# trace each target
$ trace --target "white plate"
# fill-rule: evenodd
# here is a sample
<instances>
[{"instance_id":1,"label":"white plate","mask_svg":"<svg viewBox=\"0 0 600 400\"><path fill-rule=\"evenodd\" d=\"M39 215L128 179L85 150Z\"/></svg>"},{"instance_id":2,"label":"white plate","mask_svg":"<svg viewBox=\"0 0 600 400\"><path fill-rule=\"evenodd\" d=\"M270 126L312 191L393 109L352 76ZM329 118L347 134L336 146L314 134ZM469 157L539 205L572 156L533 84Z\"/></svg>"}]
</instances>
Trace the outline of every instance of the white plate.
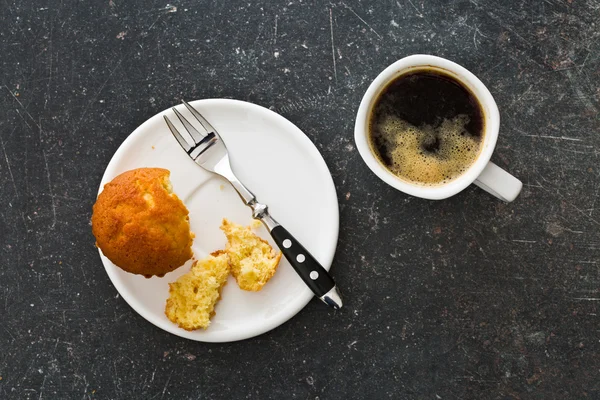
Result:
<instances>
[{"instance_id":1,"label":"white plate","mask_svg":"<svg viewBox=\"0 0 600 400\"><path fill-rule=\"evenodd\" d=\"M233 168L237 175L257 197L259 201L268 205L272 216L285 227L329 270L333 259L338 238L339 220L337 197L332 178L322 157L311 141L293 124L278 114L257 105L235 100L210 99L191 102L216 128L228 147ZM239 289L234 279L230 277L222 292L222 298L216 307L216 312L209 329L188 332L178 327L165 317L164 308L168 293L168 285L190 269L191 261L161 278L148 278L124 272L99 253L109 277L120 294L134 310L154 325L176 335L194 340L208 342L225 342L246 339L266 332L282 324L301 310L314 296L283 257L276 274L260 292L246 292ZM166 110L152 117L135 130L121 145L107 167L99 189L123 171L143 167L159 167L169 169L174 190L190 210L191 229L196 235L193 246L195 258L202 258L213 251L224 248L226 240L219 228L222 218L226 217L234 222L247 225L252 221L250 209L244 205L228 182L200 168L188 157L170 133L163 119L163 113L178 122L172 111ZM257 232L275 246L265 228L261 227ZM182 105L177 109L192 119ZM324 319L328 310L323 304Z\"/></svg>"}]
</instances>

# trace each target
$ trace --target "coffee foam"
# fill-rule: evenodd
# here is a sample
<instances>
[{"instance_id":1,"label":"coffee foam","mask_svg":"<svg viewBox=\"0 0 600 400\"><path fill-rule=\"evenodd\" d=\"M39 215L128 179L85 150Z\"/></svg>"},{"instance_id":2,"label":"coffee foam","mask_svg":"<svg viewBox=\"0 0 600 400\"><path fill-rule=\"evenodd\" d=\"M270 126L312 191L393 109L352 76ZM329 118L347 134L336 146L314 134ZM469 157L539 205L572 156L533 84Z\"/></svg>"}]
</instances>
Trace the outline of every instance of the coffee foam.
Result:
<instances>
[{"instance_id":1,"label":"coffee foam","mask_svg":"<svg viewBox=\"0 0 600 400\"><path fill-rule=\"evenodd\" d=\"M450 119L446 119L440 124L435 127L428 125L417 127L393 115L388 115L381 119L374 127L379 133L379 137L386 150L386 154L391 162L385 164L395 175L412 182L431 185L436 184L444 184L460 175L473 164L480 152L481 144L481 138L474 137L466 132L466 126L469 122L469 116L462 114ZM426 147L437 141L436 150L427 152Z\"/></svg>"}]
</instances>

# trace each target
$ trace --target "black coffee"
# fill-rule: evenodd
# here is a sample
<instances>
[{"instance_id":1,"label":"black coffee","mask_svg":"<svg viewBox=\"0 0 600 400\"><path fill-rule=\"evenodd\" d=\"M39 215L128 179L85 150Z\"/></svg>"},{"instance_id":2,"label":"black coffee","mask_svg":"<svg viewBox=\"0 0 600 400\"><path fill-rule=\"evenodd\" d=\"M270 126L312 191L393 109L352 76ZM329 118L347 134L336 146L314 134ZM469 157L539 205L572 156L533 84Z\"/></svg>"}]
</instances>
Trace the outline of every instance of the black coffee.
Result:
<instances>
[{"instance_id":1,"label":"black coffee","mask_svg":"<svg viewBox=\"0 0 600 400\"><path fill-rule=\"evenodd\" d=\"M399 177L410 182L431 185L446 183L460 175L473 164L480 152L484 129L484 117L481 105L469 89L457 80L444 72L433 69L422 69L398 76L385 87L377 97L369 117L369 143L372 151L386 168Z\"/></svg>"}]
</instances>

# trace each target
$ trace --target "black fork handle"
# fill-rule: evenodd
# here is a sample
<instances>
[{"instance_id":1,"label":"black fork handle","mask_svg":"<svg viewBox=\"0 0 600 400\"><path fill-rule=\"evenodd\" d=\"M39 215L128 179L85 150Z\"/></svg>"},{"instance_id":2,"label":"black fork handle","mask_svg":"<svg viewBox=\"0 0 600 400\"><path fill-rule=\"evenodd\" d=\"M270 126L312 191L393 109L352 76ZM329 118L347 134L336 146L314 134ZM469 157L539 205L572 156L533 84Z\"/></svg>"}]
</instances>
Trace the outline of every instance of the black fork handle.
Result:
<instances>
[{"instance_id":1,"label":"black fork handle","mask_svg":"<svg viewBox=\"0 0 600 400\"><path fill-rule=\"evenodd\" d=\"M283 226L279 225L274 228L271 232L272 237L279 247L284 255L301 278L317 297L321 297L328 293L335 285L334 281L327 271L321 265L306 249L302 244L293 237Z\"/></svg>"}]
</instances>

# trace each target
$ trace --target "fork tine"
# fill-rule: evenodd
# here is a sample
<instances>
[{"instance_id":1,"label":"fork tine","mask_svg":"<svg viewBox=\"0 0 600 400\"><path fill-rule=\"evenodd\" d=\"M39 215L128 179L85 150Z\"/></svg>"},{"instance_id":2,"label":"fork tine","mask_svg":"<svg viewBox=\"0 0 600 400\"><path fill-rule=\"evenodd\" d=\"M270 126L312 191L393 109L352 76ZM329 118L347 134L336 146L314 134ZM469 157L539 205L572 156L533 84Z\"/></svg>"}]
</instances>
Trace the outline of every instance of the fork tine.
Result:
<instances>
[{"instance_id":1,"label":"fork tine","mask_svg":"<svg viewBox=\"0 0 600 400\"><path fill-rule=\"evenodd\" d=\"M201 141L204 137L200 132L193 127L190 123L177 109L173 107L172 109L179 119L184 126L185 128L192 138L195 144L196 144Z\"/></svg>"},{"instance_id":2,"label":"fork tine","mask_svg":"<svg viewBox=\"0 0 600 400\"><path fill-rule=\"evenodd\" d=\"M172 123L168 118L167 116L163 116L170 130L173 135L177 140L183 149L188 153L189 153L192 148L188 143L181 135Z\"/></svg>"},{"instance_id":3,"label":"fork tine","mask_svg":"<svg viewBox=\"0 0 600 400\"><path fill-rule=\"evenodd\" d=\"M214 132L217 136L218 134L216 130L199 112L188 103L184 100L182 100L184 105L187 107L190 112L198 121L204 128L207 132Z\"/></svg>"}]
</instances>

